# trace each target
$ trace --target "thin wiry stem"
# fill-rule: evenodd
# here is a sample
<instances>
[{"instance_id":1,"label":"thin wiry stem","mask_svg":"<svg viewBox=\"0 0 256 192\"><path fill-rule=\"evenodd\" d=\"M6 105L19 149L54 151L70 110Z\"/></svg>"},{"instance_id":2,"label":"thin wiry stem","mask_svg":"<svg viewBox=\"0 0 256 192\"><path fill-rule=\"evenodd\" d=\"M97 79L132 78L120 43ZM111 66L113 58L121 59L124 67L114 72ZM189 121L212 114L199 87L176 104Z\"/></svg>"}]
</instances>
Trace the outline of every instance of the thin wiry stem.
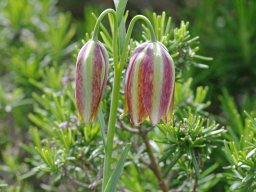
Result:
<instances>
[{"instance_id":1,"label":"thin wiry stem","mask_svg":"<svg viewBox=\"0 0 256 192\"><path fill-rule=\"evenodd\" d=\"M152 149L147 136L147 132L146 134L142 132L140 132L140 136L141 136L144 142L146 147L146 151L150 159L151 163L151 167L153 172L157 178L159 182L159 185L163 192L168 192L168 187L165 180L162 178L162 174L161 169L157 163L157 162L152 151Z\"/></svg>"},{"instance_id":2,"label":"thin wiry stem","mask_svg":"<svg viewBox=\"0 0 256 192\"><path fill-rule=\"evenodd\" d=\"M119 120L119 125L116 126L119 128L125 130L134 134L139 134L139 130L135 128L130 127L123 122L121 121L123 120Z\"/></svg>"}]
</instances>

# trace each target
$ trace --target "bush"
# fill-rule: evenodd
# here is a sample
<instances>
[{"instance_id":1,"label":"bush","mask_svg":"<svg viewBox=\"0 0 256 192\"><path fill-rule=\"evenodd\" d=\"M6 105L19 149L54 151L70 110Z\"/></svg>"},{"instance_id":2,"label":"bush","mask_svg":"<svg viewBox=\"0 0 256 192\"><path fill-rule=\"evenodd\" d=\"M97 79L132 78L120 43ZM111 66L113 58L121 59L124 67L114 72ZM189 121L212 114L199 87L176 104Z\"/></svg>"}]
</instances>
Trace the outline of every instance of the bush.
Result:
<instances>
[{"instance_id":1,"label":"bush","mask_svg":"<svg viewBox=\"0 0 256 192\"><path fill-rule=\"evenodd\" d=\"M85 9L85 15L82 20L74 19L70 13L63 13L59 11L55 1L49 0L44 1L24 0L17 1L3 0L0 4L0 25L4 27L0 32L0 57L2 58L0 68L0 149L0 190L8 191L100 191L103 181L103 170L106 142L107 124L110 114L110 104L113 100L111 94L113 87L116 53L113 47L114 17L109 14L107 22L100 26L99 40L103 43L109 54L110 69L104 96L101 101L98 116L95 123L84 124L78 117L75 102L75 65L78 48L92 37L92 31L99 14L98 8L92 6ZM113 147L111 167L112 180L108 186L112 186L117 182L117 191L255 191L256 159L255 146L256 118L255 113L256 99L251 94L244 94L238 105L230 94L232 81L231 74L223 82L229 91L220 84L214 85L208 84L220 74L226 74L228 70L223 64L226 58L233 54L223 53L219 56L212 54L217 58L207 65L212 58L199 55L199 37L191 35L189 29L198 34L202 24L190 27L188 22L182 21L176 26L165 12L159 15L148 10L146 13L152 23L157 39L166 46L174 61L176 68L174 114L169 123L161 122L153 127L148 119L137 128L130 123L130 115L123 115L124 91L125 82L122 77L120 96L118 101L117 118ZM241 55L236 56L242 58L249 71L254 55L249 40L254 37L254 31L250 27L249 22L254 13L251 7L247 16L244 12L248 4L243 1L235 1L224 6L235 5L236 17L241 19L241 33L250 35L233 44L223 44L237 49L243 44ZM140 43L150 40L151 34L149 26L144 23L139 23L134 30L133 38L129 41L128 58ZM216 98L209 97L209 86L197 86L203 79L204 85L210 85L211 93L215 87L217 91L210 95L219 97L221 113L210 113L211 100L216 102ZM205 31L202 42L203 52L209 49L214 53L211 43L211 36L207 37ZM209 17L202 17L201 8L208 7L212 2L202 2L195 15L202 22ZM131 16L128 11L119 16L124 30ZM122 50L124 45L122 31L118 37L118 47ZM217 36L218 41L228 42L228 38ZM239 66L230 67L240 76ZM213 28L209 28L210 34L219 35ZM125 65L121 73L126 74L128 59ZM216 7L209 13L215 18ZM121 50L116 56L121 60ZM225 30L225 37L232 33ZM88 13L92 11L96 12L91 17ZM236 60L230 57L230 62Z\"/></svg>"}]
</instances>

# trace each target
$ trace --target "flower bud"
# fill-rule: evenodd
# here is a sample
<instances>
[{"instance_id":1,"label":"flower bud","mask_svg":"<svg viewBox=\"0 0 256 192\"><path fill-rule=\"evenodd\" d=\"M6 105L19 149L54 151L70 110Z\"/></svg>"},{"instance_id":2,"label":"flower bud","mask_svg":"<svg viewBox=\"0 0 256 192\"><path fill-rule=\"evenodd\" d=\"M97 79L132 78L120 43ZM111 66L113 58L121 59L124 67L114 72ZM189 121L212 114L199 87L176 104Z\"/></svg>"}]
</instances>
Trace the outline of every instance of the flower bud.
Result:
<instances>
[{"instance_id":1,"label":"flower bud","mask_svg":"<svg viewBox=\"0 0 256 192\"><path fill-rule=\"evenodd\" d=\"M106 50L102 44L96 41L90 40L83 46L79 52L77 59L76 66L76 77L75 81L76 87L76 103L78 111L79 117L86 123L90 122L94 120L97 114L98 108L106 86L108 71L108 55Z\"/></svg>"},{"instance_id":2,"label":"flower bud","mask_svg":"<svg viewBox=\"0 0 256 192\"><path fill-rule=\"evenodd\" d=\"M174 94L175 72L174 64L172 59L168 52L167 48L159 42L148 42L143 44L136 48L130 60L126 75L125 86L125 107L124 111L129 111L132 124L137 125L144 121L145 119L149 117L153 125L157 124L162 118L167 123L168 116L172 114Z\"/></svg>"}]
</instances>

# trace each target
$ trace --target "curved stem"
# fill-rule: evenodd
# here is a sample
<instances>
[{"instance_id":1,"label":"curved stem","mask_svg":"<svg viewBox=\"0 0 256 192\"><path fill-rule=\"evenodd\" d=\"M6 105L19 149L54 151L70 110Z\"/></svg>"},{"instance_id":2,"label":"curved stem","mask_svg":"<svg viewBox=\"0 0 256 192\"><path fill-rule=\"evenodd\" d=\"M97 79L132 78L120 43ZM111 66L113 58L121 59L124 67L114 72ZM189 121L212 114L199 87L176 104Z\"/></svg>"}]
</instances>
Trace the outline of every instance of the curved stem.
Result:
<instances>
[{"instance_id":1,"label":"curved stem","mask_svg":"<svg viewBox=\"0 0 256 192\"><path fill-rule=\"evenodd\" d=\"M102 20L108 13L109 15L109 13L114 15L115 18L115 11L112 9L107 9L103 11L100 15L97 20L93 31L93 35L92 39L95 41L99 40L98 39L98 31Z\"/></svg>"},{"instance_id":2,"label":"curved stem","mask_svg":"<svg viewBox=\"0 0 256 192\"><path fill-rule=\"evenodd\" d=\"M151 41L153 42L157 41L155 34L154 29L151 23L148 18L142 15L138 15L134 17L133 18L130 23L128 28L127 33L124 44L124 49L122 55L121 54L120 69L122 70L126 61L127 56L128 52L128 46L135 23L139 20L143 20L148 26L150 30L151 34Z\"/></svg>"}]
</instances>

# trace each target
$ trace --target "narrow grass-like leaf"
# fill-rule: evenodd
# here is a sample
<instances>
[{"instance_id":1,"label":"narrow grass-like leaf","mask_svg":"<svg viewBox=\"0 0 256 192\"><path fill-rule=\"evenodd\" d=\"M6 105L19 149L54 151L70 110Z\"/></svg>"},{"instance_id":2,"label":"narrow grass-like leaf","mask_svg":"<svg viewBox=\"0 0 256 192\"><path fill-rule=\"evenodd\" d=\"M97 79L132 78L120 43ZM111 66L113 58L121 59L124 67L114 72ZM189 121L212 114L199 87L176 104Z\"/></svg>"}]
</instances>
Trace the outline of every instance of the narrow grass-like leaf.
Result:
<instances>
[{"instance_id":1,"label":"narrow grass-like leaf","mask_svg":"<svg viewBox=\"0 0 256 192\"><path fill-rule=\"evenodd\" d=\"M197 178L199 178L200 174L199 166L195 155L194 150L191 150L191 155L194 168Z\"/></svg>"},{"instance_id":2,"label":"narrow grass-like leaf","mask_svg":"<svg viewBox=\"0 0 256 192\"><path fill-rule=\"evenodd\" d=\"M123 17L127 2L129 1L127 0L120 0L122 1L118 0L113 1L115 2L115 6L117 7L116 9L116 13L118 26L120 25L122 20L123 20Z\"/></svg>"},{"instance_id":3,"label":"narrow grass-like leaf","mask_svg":"<svg viewBox=\"0 0 256 192\"><path fill-rule=\"evenodd\" d=\"M249 152L246 157L246 159L248 159L252 157L256 152L256 148L255 148Z\"/></svg>"},{"instance_id":4,"label":"narrow grass-like leaf","mask_svg":"<svg viewBox=\"0 0 256 192\"><path fill-rule=\"evenodd\" d=\"M98 116L98 120L100 124L100 128L103 141L104 149L105 149L106 144L105 146L106 141L105 143L106 138L105 140L106 135L105 137L105 131L103 130L107 127L106 126L104 118L104 115L102 111L101 107L99 107Z\"/></svg>"},{"instance_id":5,"label":"narrow grass-like leaf","mask_svg":"<svg viewBox=\"0 0 256 192\"><path fill-rule=\"evenodd\" d=\"M170 32L171 28L171 17L168 17L167 24L166 25L165 34L169 35L167 34Z\"/></svg>"},{"instance_id":6,"label":"narrow grass-like leaf","mask_svg":"<svg viewBox=\"0 0 256 192\"><path fill-rule=\"evenodd\" d=\"M123 169L126 158L130 149L131 144L126 144L126 145L123 151L116 168L113 173L108 182L104 191L105 192L114 192L116 189L117 184L119 180L121 173Z\"/></svg>"},{"instance_id":7,"label":"narrow grass-like leaf","mask_svg":"<svg viewBox=\"0 0 256 192\"><path fill-rule=\"evenodd\" d=\"M125 38L126 34L125 22L123 18L120 25L120 51L121 53L124 47Z\"/></svg>"},{"instance_id":8,"label":"narrow grass-like leaf","mask_svg":"<svg viewBox=\"0 0 256 192\"><path fill-rule=\"evenodd\" d=\"M183 154L183 151L179 150L177 154L173 157L170 164L165 168L163 172L163 176L166 177L167 176L169 172L176 163L180 158Z\"/></svg>"},{"instance_id":9,"label":"narrow grass-like leaf","mask_svg":"<svg viewBox=\"0 0 256 192\"><path fill-rule=\"evenodd\" d=\"M203 172L200 176L201 179L202 177L202 179L206 177L219 167L219 165L220 164L216 163L212 165Z\"/></svg>"}]
</instances>

